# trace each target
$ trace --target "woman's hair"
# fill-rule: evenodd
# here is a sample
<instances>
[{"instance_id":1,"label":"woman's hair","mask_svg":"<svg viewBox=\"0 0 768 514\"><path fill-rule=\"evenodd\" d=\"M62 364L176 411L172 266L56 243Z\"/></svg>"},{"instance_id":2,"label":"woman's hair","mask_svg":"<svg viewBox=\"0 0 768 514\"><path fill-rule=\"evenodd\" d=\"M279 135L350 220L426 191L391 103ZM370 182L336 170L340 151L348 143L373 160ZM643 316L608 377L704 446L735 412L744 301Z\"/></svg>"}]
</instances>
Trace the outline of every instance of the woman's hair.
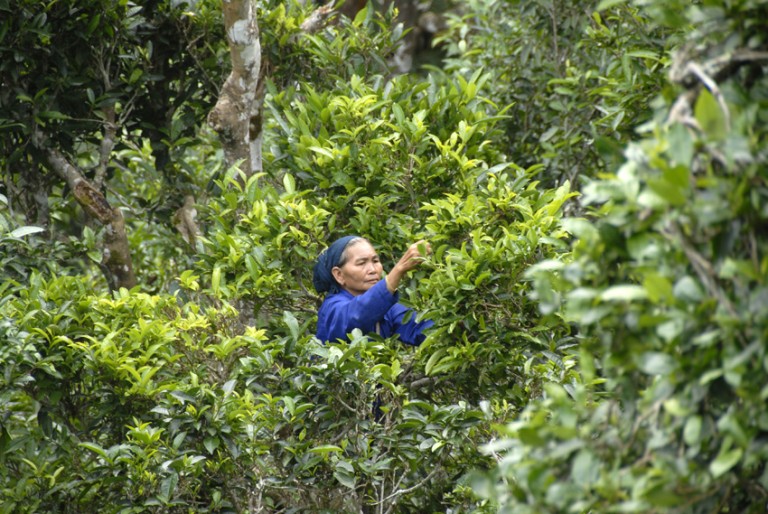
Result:
<instances>
[{"instance_id":1,"label":"woman's hair","mask_svg":"<svg viewBox=\"0 0 768 514\"><path fill-rule=\"evenodd\" d=\"M354 237L345 245L340 257L338 264L335 266L342 267L345 265L348 259L348 249L353 246L363 241L367 242L366 238L360 237Z\"/></svg>"}]
</instances>

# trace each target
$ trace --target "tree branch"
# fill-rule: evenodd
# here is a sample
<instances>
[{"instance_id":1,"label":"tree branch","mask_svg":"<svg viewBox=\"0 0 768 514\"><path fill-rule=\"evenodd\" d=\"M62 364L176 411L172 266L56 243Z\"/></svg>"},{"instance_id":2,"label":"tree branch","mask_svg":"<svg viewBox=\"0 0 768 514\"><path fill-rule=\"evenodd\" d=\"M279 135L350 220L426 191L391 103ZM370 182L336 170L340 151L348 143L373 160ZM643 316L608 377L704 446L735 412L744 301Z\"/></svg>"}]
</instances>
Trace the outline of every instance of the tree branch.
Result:
<instances>
[{"instance_id":1,"label":"tree branch","mask_svg":"<svg viewBox=\"0 0 768 514\"><path fill-rule=\"evenodd\" d=\"M701 64L689 59L689 53L684 51L678 53L670 68L670 80L675 83L683 84L691 88L679 97L673 106L668 117L670 122L679 122L697 131L701 130L697 121L692 115L692 105L698 94L698 88L694 88L696 79L713 94L725 116L726 126L730 129L731 119L729 110L718 84L732 75L742 66L753 62L768 61L768 52L741 48L724 55L719 56Z\"/></svg>"},{"instance_id":2,"label":"tree branch","mask_svg":"<svg viewBox=\"0 0 768 514\"><path fill-rule=\"evenodd\" d=\"M328 20L331 19L336 12L334 9L335 0L331 0L331 1L312 12L303 22L300 27L302 31L311 34L320 30L326 26Z\"/></svg>"},{"instance_id":3,"label":"tree branch","mask_svg":"<svg viewBox=\"0 0 768 514\"><path fill-rule=\"evenodd\" d=\"M111 153L115 145L115 136L117 127L115 123L115 110L114 106L107 106L103 110L107 118L104 124L104 132L100 147L100 158L93 182L96 189L100 191L103 190L104 181L108 165L111 157Z\"/></svg>"},{"instance_id":4,"label":"tree branch","mask_svg":"<svg viewBox=\"0 0 768 514\"><path fill-rule=\"evenodd\" d=\"M404 489L398 489L388 496L378 501L373 505L379 505L396 497L402 495L418 490L431 480L441 469L440 467L436 467L423 479L418 483L408 488ZM391 509L388 509L387 512L391 511Z\"/></svg>"},{"instance_id":5,"label":"tree branch","mask_svg":"<svg viewBox=\"0 0 768 514\"><path fill-rule=\"evenodd\" d=\"M687 70L698 78L703 83L716 99L725 117L726 127L729 131L731 126L731 119L728 107L724 97L718 85L705 71L701 66L694 62L690 62L687 66Z\"/></svg>"},{"instance_id":6,"label":"tree branch","mask_svg":"<svg viewBox=\"0 0 768 514\"><path fill-rule=\"evenodd\" d=\"M186 195L183 206L176 211L173 217L174 226L179 232L184 240L192 247L197 249L197 241L201 233L196 221L197 212L195 208L195 198L191 195Z\"/></svg>"},{"instance_id":7,"label":"tree branch","mask_svg":"<svg viewBox=\"0 0 768 514\"><path fill-rule=\"evenodd\" d=\"M737 317L737 313L731 301L717 283L716 273L711 263L705 257L701 255L687 239L677 225L673 223L664 229L663 233L671 240L681 245L682 249L699 278L704 285L710 295L716 299L728 312L732 316Z\"/></svg>"},{"instance_id":8,"label":"tree branch","mask_svg":"<svg viewBox=\"0 0 768 514\"><path fill-rule=\"evenodd\" d=\"M44 144L45 136L38 130L33 136L32 141L35 146L43 152L49 168L66 181L76 199L90 217L94 218L105 226L104 249L100 266L111 290L115 290L123 287L130 288L136 285L136 280L133 270L131 257L122 212L117 208L112 208L102 193L91 184L80 172L76 167L72 165L60 151L54 148L46 148Z\"/></svg>"}]
</instances>

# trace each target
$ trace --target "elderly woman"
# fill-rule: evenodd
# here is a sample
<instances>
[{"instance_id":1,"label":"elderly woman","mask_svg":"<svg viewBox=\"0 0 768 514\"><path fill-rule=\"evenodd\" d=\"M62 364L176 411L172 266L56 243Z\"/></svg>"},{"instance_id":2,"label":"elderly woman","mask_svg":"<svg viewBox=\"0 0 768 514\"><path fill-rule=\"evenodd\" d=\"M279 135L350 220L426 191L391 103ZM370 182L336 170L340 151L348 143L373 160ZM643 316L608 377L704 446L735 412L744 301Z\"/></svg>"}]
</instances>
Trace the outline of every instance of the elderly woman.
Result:
<instances>
[{"instance_id":1,"label":"elderly woman","mask_svg":"<svg viewBox=\"0 0 768 514\"><path fill-rule=\"evenodd\" d=\"M422 241L412 244L386 276L382 278L383 268L378 255L368 240L357 236L346 236L335 241L319 258L314 267L313 284L318 293L328 293L318 312L317 337L323 342L341 340L347 340L347 335L357 327L364 333L376 333L386 338L396 335L406 344L419 345L426 339L422 331L434 324L429 320L417 322L414 315L405 323L403 319L409 309L399 303L397 289L404 276L422 262L423 256L418 247L424 248L429 252L429 245Z\"/></svg>"}]
</instances>

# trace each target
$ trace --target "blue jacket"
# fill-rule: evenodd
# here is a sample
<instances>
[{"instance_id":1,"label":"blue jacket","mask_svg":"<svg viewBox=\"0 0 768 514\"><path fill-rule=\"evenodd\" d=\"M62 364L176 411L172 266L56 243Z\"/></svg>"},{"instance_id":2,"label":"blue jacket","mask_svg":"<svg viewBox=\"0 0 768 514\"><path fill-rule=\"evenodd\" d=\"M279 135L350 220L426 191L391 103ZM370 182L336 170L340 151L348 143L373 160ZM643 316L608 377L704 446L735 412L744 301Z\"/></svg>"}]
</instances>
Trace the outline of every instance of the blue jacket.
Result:
<instances>
[{"instance_id":1,"label":"blue jacket","mask_svg":"<svg viewBox=\"0 0 768 514\"><path fill-rule=\"evenodd\" d=\"M425 340L423 330L434 325L431 320L417 322L414 314L407 323L403 324L403 316L411 310L398 303L399 295L390 293L386 286L386 281L382 279L370 289L361 295L355 296L344 290L326 297L318 312L317 337L324 342L347 339L347 334L357 327L365 334L376 333L386 338L397 334L404 343L411 345L419 345Z\"/></svg>"}]
</instances>

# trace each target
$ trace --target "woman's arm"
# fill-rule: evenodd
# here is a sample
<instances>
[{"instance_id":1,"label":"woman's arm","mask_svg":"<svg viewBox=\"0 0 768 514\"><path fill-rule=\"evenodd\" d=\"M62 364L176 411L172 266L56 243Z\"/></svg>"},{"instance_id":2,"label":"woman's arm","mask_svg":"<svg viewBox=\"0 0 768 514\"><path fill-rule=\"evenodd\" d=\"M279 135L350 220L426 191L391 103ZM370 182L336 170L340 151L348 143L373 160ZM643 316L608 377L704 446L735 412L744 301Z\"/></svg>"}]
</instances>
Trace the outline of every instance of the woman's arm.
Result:
<instances>
[{"instance_id":1,"label":"woman's arm","mask_svg":"<svg viewBox=\"0 0 768 514\"><path fill-rule=\"evenodd\" d=\"M326 299L318 313L318 321L317 334L318 338L324 341L346 340L348 335L353 329L358 328L364 333L376 332L376 324L381 322L389 309L396 304L398 297L388 291L385 280L381 280L367 291L359 296L354 296L345 292L341 292Z\"/></svg>"},{"instance_id":2,"label":"woman's arm","mask_svg":"<svg viewBox=\"0 0 768 514\"><path fill-rule=\"evenodd\" d=\"M432 320L427 320L417 321L415 312L401 304L397 303L390 309L385 317L385 322L387 326L386 333L396 334L403 343L414 346L418 346L426 339L426 335L422 332L435 324ZM410 318L407 322L403 323L404 317L410 312Z\"/></svg>"}]
</instances>

